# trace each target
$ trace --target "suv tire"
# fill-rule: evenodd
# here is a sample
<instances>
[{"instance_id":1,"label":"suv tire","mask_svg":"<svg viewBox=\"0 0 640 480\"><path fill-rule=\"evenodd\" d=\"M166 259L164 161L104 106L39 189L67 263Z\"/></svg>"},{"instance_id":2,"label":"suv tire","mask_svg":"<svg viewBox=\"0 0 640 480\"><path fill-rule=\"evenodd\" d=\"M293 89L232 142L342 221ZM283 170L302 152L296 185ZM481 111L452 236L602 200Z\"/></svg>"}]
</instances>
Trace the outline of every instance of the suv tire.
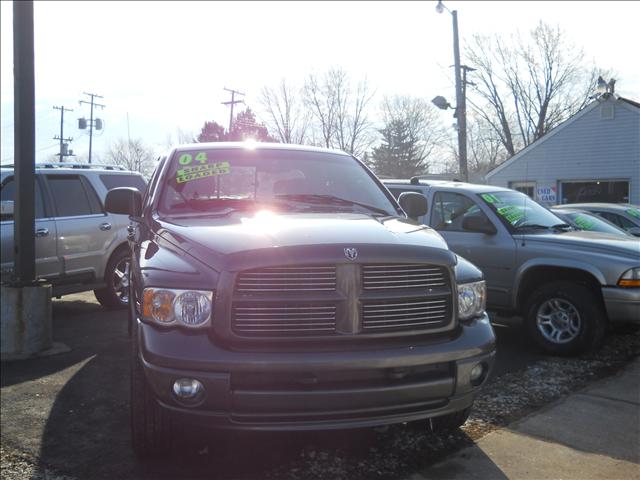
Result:
<instances>
[{"instance_id":1,"label":"suv tire","mask_svg":"<svg viewBox=\"0 0 640 480\"><path fill-rule=\"evenodd\" d=\"M169 452L171 443L171 419L168 413L163 410L154 398L154 394L147 382L139 356L137 326L132 337L131 358L130 412L131 432L131 438L134 451L138 457L143 458L154 457Z\"/></svg>"},{"instance_id":2,"label":"suv tire","mask_svg":"<svg viewBox=\"0 0 640 480\"><path fill-rule=\"evenodd\" d=\"M129 283L128 271L130 260L130 255L127 248L119 247L112 255L107 265L105 272L105 281L107 286L103 288L94 290L94 294L96 298L102 306L108 309L122 309L128 306L129 292L128 281Z\"/></svg>"},{"instance_id":3,"label":"suv tire","mask_svg":"<svg viewBox=\"0 0 640 480\"><path fill-rule=\"evenodd\" d=\"M556 282L540 287L532 293L526 304L524 312L526 329L536 345L549 352L558 355L573 355L594 350L601 345L606 329L606 316L601 303L593 291L585 286L568 282Z\"/></svg>"}]
</instances>

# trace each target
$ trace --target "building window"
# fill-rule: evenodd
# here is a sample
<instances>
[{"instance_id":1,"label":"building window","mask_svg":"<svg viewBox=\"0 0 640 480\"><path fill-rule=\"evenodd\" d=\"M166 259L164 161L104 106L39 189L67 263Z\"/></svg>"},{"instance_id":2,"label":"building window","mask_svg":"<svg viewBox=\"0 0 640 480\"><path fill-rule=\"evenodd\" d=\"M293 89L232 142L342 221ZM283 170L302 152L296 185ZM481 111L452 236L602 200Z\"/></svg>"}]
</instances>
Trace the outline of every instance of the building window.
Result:
<instances>
[{"instance_id":1,"label":"building window","mask_svg":"<svg viewBox=\"0 0 640 480\"><path fill-rule=\"evenodd\" d=\"M532 182L515 181L513 182L509 182L509 188L520 192L525 194L531 198L534 199L536 183Z\"/></svg>"},{"instance_id":2,"label":"building window","mask_svg":"<svg viewBox=\"0 0 640 480\"><path fill-rule=\"evenodd\" d=\"M604 202L611 203L629 203L629 180L593 180L589 181L560 181L562 204L570 203Z\"/></svg>"}]
</instances>

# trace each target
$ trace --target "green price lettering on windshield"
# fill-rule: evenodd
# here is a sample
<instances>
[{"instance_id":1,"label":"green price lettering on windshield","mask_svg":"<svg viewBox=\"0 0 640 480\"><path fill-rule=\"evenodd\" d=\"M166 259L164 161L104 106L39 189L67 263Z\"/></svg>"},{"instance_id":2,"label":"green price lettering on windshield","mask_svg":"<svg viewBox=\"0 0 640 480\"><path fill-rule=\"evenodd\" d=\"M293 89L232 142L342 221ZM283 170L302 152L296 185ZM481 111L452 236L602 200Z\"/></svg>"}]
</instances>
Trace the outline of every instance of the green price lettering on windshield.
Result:
<instances>
[{"instance_id":1,"label":"green price lettering on windshield","mask_svg":"<svg viewBox=\"0 0 640 480\"><path fill-rule=\"evenodd\" d=\"M230 167L229 162L220 162L218 163L200 165L177 170L176 173L176 183L183 183L207 177L211 177L230 173Z\"/></svg>"},{"instance_id":2,"label":"green price lettering on windshield","mask_svg":"<svg viewBox=\"0 0 640 480\"><path fill-rule=\"evenodd\" d=\"M206 162L208 158L206 152L200 152L196 155L195 159L196 161L201 163L202 164Z\"/></svg>"},{"instance_id":3,"label":"green price lettering on windshield","mask_svg":"<svg viewBox=\"0 0 640 480\"><path fill-rule=\"evenodd\" d=\"M490 194L483 194L480 196L488 203L492 203L490 204L497 203L501 203L501 201L497 196Z\"/></svg>"},{"instance_id":4,"label":"green price lettering on windshield","mask_svg":"<svg viewBox=\"0 0 640 480\"><path fill-rule=\"evenodd\" d=\"M589 219L583 216L577 216L574 220L575 224L580 228L584 230L592 230L594 225L592 221Z\"/></svg>"},{"instance_id":5,"label":"green price lettering on windshield","mask_svg":"<svg viewBox=\"0 0 640 480\"><path fill-rule=\"evenodd\" d=\"M503 207L497 208L497 212L506 219L509 223L513 225L515 224L524 217L524 209L514 206L507 206Z\"/></svg>"},{"instance_id":6,"label":"green price lettering on windshield","mask_svg":"<svg viewBox=\"0 0 640 480\"><path fill-rule=\"evenodd\" d=\"M179 163L182 165L188 165L192 162L193 158L190 154L182 154L179 159Z\"/></svg>"},{"instance_id":7,"label":"green price lettering on windshield","mask_svg":"<svg viewBox=\"0 0 640 480\"><path fill-rule=\"evenodd\" d=\"M640 218L640 210L632 209L628 209L627 208L626 213L635 217Z\"/></svg>"}]
</instances>

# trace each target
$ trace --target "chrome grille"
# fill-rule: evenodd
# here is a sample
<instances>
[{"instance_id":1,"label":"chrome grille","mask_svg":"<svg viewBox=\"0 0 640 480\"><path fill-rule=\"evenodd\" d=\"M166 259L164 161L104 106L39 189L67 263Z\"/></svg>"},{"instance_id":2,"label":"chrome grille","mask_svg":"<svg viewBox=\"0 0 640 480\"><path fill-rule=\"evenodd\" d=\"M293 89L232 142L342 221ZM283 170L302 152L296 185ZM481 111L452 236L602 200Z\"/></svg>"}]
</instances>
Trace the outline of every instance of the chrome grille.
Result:
<instances>
[{"instance_id":1,"label":"chrome grille","mask_svg":"<svg viewBox=\"0 0 640 480\"><path fill-rule=\"evenodd\" d=\"M276 305L241 304L234 307L233 330L238 334L244 336L281 336L328 335L335 332L336 318L336 305L316 304L301 304L297 305L287 304L286 306Z\"/></svg>"},{"instance_id":2,"label":"chrome grille","mask_svg":"<svg viewBox=\"0 0 640 480\"><path fill-rule=\"evenodd\" d=\"M421 330L438 328L447 324L450 316L449 311L450 297L439 297L434 299L393 300L370 302L364 304L362 310L362 327L364 332L380 332L402 330Z\"/></svg>"},{"instance_id":3,"label":"chrome grille","mask_svg":"<svg viewBox=\"0 0 640 480\"><path fill-rule=\"evenodd\" d=\"M380 265L363 265L362 270L363 289L368 290L386 290L416 288L428 288L443 287L448 285L446 274L446 270L442 267L429 265L415 264L382 264Z\"/></svg>"},{"instance_id":4,"label":"chrome grille","mask_svg":"<svg viewBox=\"0 0 640 480\"><path fill-rule=\"evenodd\" d=\"M242 294L284 293L299 292L336 291L336 266L301 266L289 267L281 267L265 268L242 272L238 277L236 285L236 292Z\"/></svg>"}]
</instances>

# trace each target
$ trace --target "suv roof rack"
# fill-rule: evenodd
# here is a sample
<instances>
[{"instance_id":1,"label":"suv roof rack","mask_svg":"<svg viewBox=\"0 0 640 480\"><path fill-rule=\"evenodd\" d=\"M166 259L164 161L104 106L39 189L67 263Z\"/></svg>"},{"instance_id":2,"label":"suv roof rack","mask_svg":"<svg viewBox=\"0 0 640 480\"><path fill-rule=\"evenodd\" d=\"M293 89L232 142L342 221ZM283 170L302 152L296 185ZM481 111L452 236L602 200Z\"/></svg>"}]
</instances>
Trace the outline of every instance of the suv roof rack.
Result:
<instances>
[{"instance_id":1,"label":"suv roof rack","mask_svg":"<svg viewBox=\"0 0 640 480\"><path fill-rule=\"evenodd\" d=\"M124 167L116 165L100 164L87 164L81 163L63 162L61 163L36 163L34 168L49 168L53 169L60 168L85 169L100 169L109 170L128 171ZM1 166L4 168L15 168L14 164L6 164Z\"/></svg>"},{"instance_id":2,"label":"suv roof rack","mask_svg":"<svg viewBox=\"0 0 640 480\"><path fill-rule=\"evenodd\" d=\"M462 182L458 178L454 178L450 180L440 180L434 179L432 175L419 175L417 176L413 176L410 180L410 184L414 185L418 185L420 184L420 180L426 180L428 181L424 183L428 185L429 185L429 181L433 181L440 182L444 181L457 182Z\"/></svg>"}]
</instances>

